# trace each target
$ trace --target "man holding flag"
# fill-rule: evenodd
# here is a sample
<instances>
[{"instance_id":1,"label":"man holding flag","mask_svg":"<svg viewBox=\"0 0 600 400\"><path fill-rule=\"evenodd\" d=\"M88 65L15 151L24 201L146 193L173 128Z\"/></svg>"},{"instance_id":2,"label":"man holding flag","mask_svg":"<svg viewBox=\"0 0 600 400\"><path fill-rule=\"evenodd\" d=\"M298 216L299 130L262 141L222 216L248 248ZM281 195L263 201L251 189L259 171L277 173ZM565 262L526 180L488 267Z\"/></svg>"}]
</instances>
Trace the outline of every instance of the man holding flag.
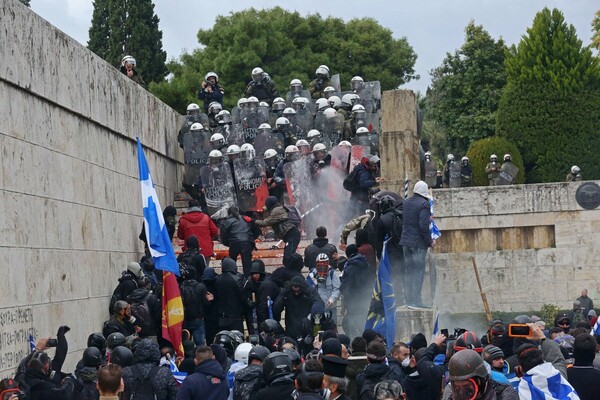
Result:
<instances>
[{"instance_id":1,"label":"man holding flag","mask_svg":"<svg viewBox=\"0 0 600 400\"><path fill-rule=\"evenodd\" d=\"M162 315L162 337L171 343L179 356L183 358L182 333L182 328L184 316L183 305L176 277L180 275L179 268L162 211L140 140L137 137L138 163L140 178L145 231L148 247L157 270L163 270Z\"/></svg>"}]
</instances>

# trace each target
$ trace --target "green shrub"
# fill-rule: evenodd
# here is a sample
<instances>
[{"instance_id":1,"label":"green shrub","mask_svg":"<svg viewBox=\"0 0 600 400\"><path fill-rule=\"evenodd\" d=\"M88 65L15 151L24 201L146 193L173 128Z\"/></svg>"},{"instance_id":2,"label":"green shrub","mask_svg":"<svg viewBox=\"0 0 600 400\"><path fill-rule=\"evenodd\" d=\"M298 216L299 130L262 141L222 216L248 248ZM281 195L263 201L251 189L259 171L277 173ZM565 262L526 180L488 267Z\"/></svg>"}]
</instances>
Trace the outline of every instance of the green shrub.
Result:
<instances>
[{"instance_id":1,"label":"green shrub","mask_svg":"<svg viewBox=\"0 0 600 400\"><path fill-rule=\"evenodd\" d=\"M516 179L516 183L524 183L524 172L523 161L517 147L506 139L495 136L479 140L472 143L467 152L467 156L473 170L473 184L476 186L486 186L490 183L485 172L485 168L492 154L496 154L501 165L504 154L510 154L512 158L512 162L520 169Z\"/></svg>"}]
</instances>

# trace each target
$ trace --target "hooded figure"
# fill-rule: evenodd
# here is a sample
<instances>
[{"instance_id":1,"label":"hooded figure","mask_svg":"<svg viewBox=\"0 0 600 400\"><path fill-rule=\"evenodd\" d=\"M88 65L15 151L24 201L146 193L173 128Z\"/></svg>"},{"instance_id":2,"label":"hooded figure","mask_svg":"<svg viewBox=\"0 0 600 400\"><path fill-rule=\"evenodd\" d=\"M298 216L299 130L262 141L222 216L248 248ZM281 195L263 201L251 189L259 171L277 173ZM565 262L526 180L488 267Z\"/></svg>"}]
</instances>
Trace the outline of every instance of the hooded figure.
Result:
<instances>
[{"instance_id":1,"label":"hooded figure","mask_svg":"<svg viewBox=\"0 0 600 400\"><path fill-rule=\"evenodd\" d=\"M237 272L237 265L235 261L229 258L222 259L222 275L218 277L215 283L215 291L214 293L216 306L218 311L219 323L219 330L236 330L243 331L243 316L246 311L246 302L244 292L244 279L243 275Z\"/></svg>"},{"instance_id":2,"label":"hooded figure","mask_svg":"<svg viewBox=\"0 0 600 400\"><path fill-rule=\"evenodd\" d=\"M308 286L305 280L302 276L294 276L290 281L288 286L278 297L273 306L274 313L278 315L285 309L285 317L286 335L295 340L300 340L302 337L302 329L303 321L311 312L314 303L323 303L316 291Z\"/></svg>"},{"instance_id":3,"label":"hooded figure","mask_svg":"<svg viewBox=\"0 0 600 400\"><path fill-rule=\"evenodd\" d=\"M171 400L175 399L178 389L177 384L168 366L159 366L161 355L158 345L155 341L148 339L144 339L138 342L134 352L134 365L124 368L122 376L125 384L125 398L130 398L135 392L137 385L136 380L136 376L140 376L144 379L150 379L157 400Z\"/></svg>"}]
</instances>

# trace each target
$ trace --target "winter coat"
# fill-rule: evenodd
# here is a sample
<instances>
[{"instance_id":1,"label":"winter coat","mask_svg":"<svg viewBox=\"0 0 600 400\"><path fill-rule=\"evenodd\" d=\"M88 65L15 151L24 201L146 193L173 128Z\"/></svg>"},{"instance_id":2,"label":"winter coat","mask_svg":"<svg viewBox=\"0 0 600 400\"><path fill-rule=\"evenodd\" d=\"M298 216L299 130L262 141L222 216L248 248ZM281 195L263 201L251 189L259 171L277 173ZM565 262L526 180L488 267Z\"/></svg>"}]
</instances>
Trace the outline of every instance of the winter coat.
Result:
<instances>
[{"instance_id":1,"label":"winter coat","mask_svg":"<svg viewBox=\"0 0 600 400\"><path fill-rule=\"evenodd\" d=\"M310 83L308 89L310 93L313 100L316 100L324 96L324 92L323 94L324 89L328 87L328 86L332 86L330 79L314 78Z\"/></svg>"},{"instance_id":2,"label":"winter coat","mask_svg":"<svg viewBox=\"0 0 600 400\"><path fill-rule=\"evenodd\" d=\"M205 256L197 249L187 249L186 251L178 255L177 259L178 263L185 263L188 267L192 267L194 271L190 271L192 278L197 279L201 278L203 271L207 268Z\"/></svg>"},{"instance_id":3,"label":"winter coat","mask_svg":"<svg viewBox=\"0 0 600 400\"><path fill-rule=\"evenodd\" d=\"M349 380L347 391L347 395L353 399L351 400L358 400L357 386L356 379L358 375L364 371L365 367L369 364L365 352L353 352L352 356L348 358L348 362L346 370L346 376Z\"/></svg>"},{"instance_id":4,"label":"winter coat","mask_svg":"<svg viewBox=\"0 0 600 400\"><path fill-rule=\"evenodd\" d=\"M293 379L286 377L281 377L275 379L270 385L262 389L261 388L251 400L293 400L292 394L295 389L295 385Z\"/></svg>"},{"instance_id":5,"label":"winter coat","mask_svg":"<svg viewBox=\"0 0 600 400\"><path fill-rule=\"evenodd\" d=\"M286 309L285 317L286 335L295 340L302 336L302 328L303 320L310 314L313 304L318 302L323 303L316 291L308 286L305 280L300 276L296 276L290 281L290 285L297 285L301 287L300 295L296 295L292 292L291 287L287 287L278 297L273 306L274 314L281 315L282 310Z\"/></svg>"},{"instance_id":6,"label":"winter coat","mask_svg":"<svg viewBox=\"0 0 600 400\"><path fill-rule=\"evenodd\" d=\"M192 208L191 211L182 216L179 221L177 236L179 239L186 240L191 236L196 236L199 242L201 252L206 257L210 257L214 254L213 240L218 234L218 229L212 220L209 215L202 213L198 208Z\"/></svg>"},{"instance_id":7,"label":"winter coat","mask_svg":"<svg viewBox=\"0 0 600 400\"><path fill-rule=\"evenodd\" d=\"M244 279L243 275L237 272L237 266L234 260L228 259L224 259L222 265L222 275L218 277L215 283L215 292L213 293L215 297L215 305L218 310L219 317L240 319L246 311L246 301L244 291Z\"/></svg>"},{"instance_id":8,"label":"winter coat","mask_svg":"<svg viewBox=\"0 0 600 400\"><path fill-rule=\"evenodd\" d=\"M358 253L364 256L368 262L369 270L374 276L377 269L377 260L374 248L371 244L365 243L358 247Z\"/></svg>"},{"instance_id":9,"label":"winter coat","mask_svg":"<svg viewBox=\"0 0 600 400\"><path fill-rule=\"evenodd\" d=\"M596 399L600 391L600 372L594 368L591 362L585 363L580 363L576 361L573 367L567 369L568 380L578 394L581 400L589 400Z\"/></svg>"},{"instance_id":10,"label":"winter coat","mask_svg":"<svg viewBox=\"0 0 600 400\"><path fill-rule=\"evenodd\" d=\"M197 99L203 100L205 113L208 113L209 104L215 101L219 103L223 106L224 96L224 89L217 83L212 86L212 91L208 92L206 89L201 87L197 94Z\"/></svg>"},{"instance_id":11,"label":"winter coat","mask_svg":"<svg viewBox=\"0 0 600 400\"><path fill-rule=\"evenodd\" d=\"M137 281L138 277L128 270L123 271L121 276L118 280L118 286L114 289L109 306L109 315L112 315L114 305L117 301L121 300L125 300L134 290L138 288Z\"/></svg>"},{"instance_id":12,"label":"winter coat","mask_svg":"<svg viewBox=\"0 0 600 400\"><path fill-rule=\"evenodd\" d=\"M337 252L336 246L330 243L327 238L314 238L313 243L306 247L304 254L304 264L308 269L310 271L316 267L316 259L319 254L324 253L329 257L330 261L330 265L333 265L333 254Z\"/></svg>"},{"instance_id":13,"label":"winter coat","mask_svg":"<svg viewBox=\"0 0 600 400\"><path fill-rule=\"evenodd\" d=\"M106 339L112 333L118 332L123 334L126 337L135 334L135 327L129 321L125 320L121 321L117 317L113 315L110 319L104 322L102 333Z\"/></svg>"},{"instance_id":14,"label":"winter coat","mask_svg":"<svg viewBox=\"0 0 600 400\"><path fill-rule=\"evenodd\" d=\"M268 75L263 75L263 79L258 82L250 81L247 86L244 93L248 97L254 96L260 101L267 101L270 105L274 98L279 97L279 92L278 92L272 79Z\"/></svg>"},{"instance_id":15,"label":"winter coat","mask_svg":"<svg viewBox=\"0 0 600 400\"><path fill-rule=\"evenodd\" d=\"M71 400L75 398L76 385L79 385L75 377L68 377L61 382L60 381L61 373L55 373L53 378L51 378L42 371L38 370L27 369L27 370L23 378L25 382L25 388L21 383L20 386L28 394L27 399L30 400Z\"/></svg>"},{"instance_id":16,"label":"winter coat","mask_svg":"<svg viewBox=\"0 0 600 400\"><path fill-rule=\"evenodd\" d=\"M181 386L177 395L177 400L226 400L229 395L229 389L225 373L222 368L216 360L205 360L196 367L196 372L186 377Z\"/></svg>"},{"instance_id":17,"label":"winter coat","mask_svg":"<svg viewBox=\"0 0 600 400\"><path fill-rule=\"evenodd\" d=\"M381 258L383 249L383 245L386 236L390 238L388 245L388 249L400 249L399 241L400 237L398 237L396 242L393 237L394 227L396 223L401 224L402 219L398 220L396 217L396 213L402 213L402 209L389 208L383 213L377 221L377 241L373 244L379 258ZM398 226L396 230L401 232L402 227Z\"/></svg>"},{"instance_id":18,"label":"winter coat","mask_svg":"<svg viewBox=\"0 0 600 400\"><path fill-rule=\"evenodd\" d=\"M258 389L259 381L262 376L263 370L262 365L255 365L251 364L235 373L234 377L233 400L250 400L251 395L255 393Z\"/></svg>"},{"instance_id":19,"label":"winter coat","mask_svg":"<svg viewBox=\"0 0 600 400\"><path fill-rule=\"evenodd\" d=\"M357 172L357 177L358 189L351 192L350 202L359 202L368 203L368 195L369 191L372 187L377 185L375 178L370 171L364 165L360 164L354 167Z\"/></svg>"},{"instance_id":20,"label":"winter coat","mask_svg":"<svg viewBox=\"0 0 600 400\"><path fill-rule=\"evenodd\" d=\"M325 282L323 283L318 282L317 277L317 273L316 268L311 271L310 276L313 281L316 285L317 291L322 301L326 304L330 300L335 304L340 296L340 288L341 284L340 279L339 272L331 267L330 267L327 273Z\"/></svg>"},{"instance_id":21,"label":"winter coat","mask_svg":"<svg viewBox=\"0 0 600 400\"><path fill-rule=\"evenodd\" d=\"M349 221L343 228L340 237L340 241L346 245L348 237L352 231L365 227L368 222L372 220L375 214L373 213L367 213L356 217Z\"/></svg>"},{"instance_id":22,"label":"winter coat","mask_svg":"<svg viewBox=\"0 0 600 400\"><path fill-rule=\"evenodd\" d=\"M436 399L440 398L445 374L448 370L447 365L435 365L434 362L435 357L438 353L438 346L434 343L429 345L421 358L417 361L417 370L419 375L429 386L433 396L432 399Z\"/></svg>"},{"instance_id":23,"label":"winter coat","mask_svg":"<svg viewBox=\"0 0 600 400\"><path fill-rule=\"evenodd\" d=\"M96 386L98 371L96 368L90 367L84 367L76 373L79 383L79 387L75 394L73 398L77 400L99 400L99 392Z\"/></svg>"},{"instance_id":24,"label":"winter coat","mask_svg":"<svg viewBox=\"0 0 600 400\"><path fill-rule=\"evenodd\" d=\"M209 303L206 299L207 289L204 284L193 279L187 279L180 284L180 291L184 307L184 325L185 322L204 318L205 313L204 309Z\"/></svg>"},{"instance_id":25,"label":"winter coat","mask_svg":"<svg viewBox=\"0 0 600 400\"><path fill-rule=\"evenodd\" d=\"M267 297L270 297L271 301L275 302L282 288L273 280L271 275L267 275L267 277L262 281L261 281L256 290L256 301L257 317L259 324L265 320L269 318L269 314L267 301Z\"/></svg>"},{"instance_id":26,"label":"winter coat","mask_svg":"<svg viewBox=\"0 0 600 400\"><path fill-rule=\"evenodd\" d=\"M384 363L373 363L367 365L362 373L359 374L356 379L357 383L358 400L374 400L374 389L376 384L384 380L396 380L397 378L393 371L389 366Z\"/></svg>"},{"instance_id":27,"label":"winter coat","mask_svg":"<svg viewBox=\"0 0 600 400\"><path fill-rule=\"evenodd\" d=\"M433 399L438 400L439 397L435 398L432 393L433 389L426 380L421 377L416 371L411 374L407 376L402 384L406 392L407 399L416 400L431 400ZM441 387L441 381L440 384Z\"/></svg>"},{"instance_id":28,"label":"winter coat","mask_svg":"<svg viewBox=\"0 0 600 400\"><path fill-rule=\"evenodd\" d=\"M233 243L253 242L254 238L252 230L252 224L246 221L243 217L230 215L220 226L220 241L224 246L229 246Z\"/></svg>"},{"instance_id":29,"label":"winter coat","mask_svg":"<svg viewBox=\"0 0 600 400\"><path fill-rule=\"evenodd\" d=\"M127 301L129 304L133 304L137 302L142 302L145 298L150 312L151 321L146 321L150 324L143 329L140 336L157 336L162 323L162 303L155 295L145 288L140 288L133 291L132 294L127 297Z\"/></svg>"},{"instance_id":30,"label":"winter coat","mask_svg":"<svg viewBox=\"0 0 600 400\"><path fill-rule=\"evenodd\" d=\"M409 247L426 248L431 247L432 243L431 235L429 229L431 214L429 202L426 198L414 193L413 196L405 200L403 204L403 218L402 235L400 241L400 245Z\"/></svg>"},{"instance_id":31,"label":"winter coat","mask_svg":"<svg viewBox=\"0 0 600 400\"><path fill-rule=\"evenodd\" d=\"M275 234L279 239L283 239L290 230L294 228L294 226L289 220L288 211L282 205L277 205L272 209L264 219L255 221L256 225L261 227L270 226L273 228Z\"/></svg>"},{"instance_id":32,"label":"winter coat","mask_svg":"<svg viewBox=\"0 0 600 400\"><path fill-rule=\"evenodd\" d=\"M367 260L363 255L359 253L347 260L344 269L341 280L341 293L344 297L344 303L347 309L352 308L354 304L359 304L366 301L372 291L373 283L375 276L369 266Z\"/></svg>"}]
</instances>

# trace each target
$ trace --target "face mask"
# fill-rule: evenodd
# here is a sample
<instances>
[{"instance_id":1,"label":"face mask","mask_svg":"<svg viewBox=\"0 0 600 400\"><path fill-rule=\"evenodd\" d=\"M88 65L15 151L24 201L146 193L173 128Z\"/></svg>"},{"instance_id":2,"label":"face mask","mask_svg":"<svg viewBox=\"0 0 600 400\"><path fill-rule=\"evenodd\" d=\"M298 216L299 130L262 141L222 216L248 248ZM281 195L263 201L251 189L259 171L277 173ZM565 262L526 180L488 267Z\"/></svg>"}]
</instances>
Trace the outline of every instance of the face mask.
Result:
<instances>
[{"instance_id":1,"label":"face mask","mask_svg":"<svg viewBox=\"0 0 600 400\"><path fill-rule=\"evenodd\" d=\"M329 264L320 262L316 264L317 276L317 281L322 284L325 284L327 279L327 275L329 268Z\"/></svg>"},{"instance_id":2,"label":"face mask","mask_svg":"<svg viewBox=\"0 0 600 400\"><path fill-rule=\"evenodd\" d=\"M406 357L401 363L402 367L407 368L409 367L410 363L410 357Z\"/></svg>"}]
</instances>

